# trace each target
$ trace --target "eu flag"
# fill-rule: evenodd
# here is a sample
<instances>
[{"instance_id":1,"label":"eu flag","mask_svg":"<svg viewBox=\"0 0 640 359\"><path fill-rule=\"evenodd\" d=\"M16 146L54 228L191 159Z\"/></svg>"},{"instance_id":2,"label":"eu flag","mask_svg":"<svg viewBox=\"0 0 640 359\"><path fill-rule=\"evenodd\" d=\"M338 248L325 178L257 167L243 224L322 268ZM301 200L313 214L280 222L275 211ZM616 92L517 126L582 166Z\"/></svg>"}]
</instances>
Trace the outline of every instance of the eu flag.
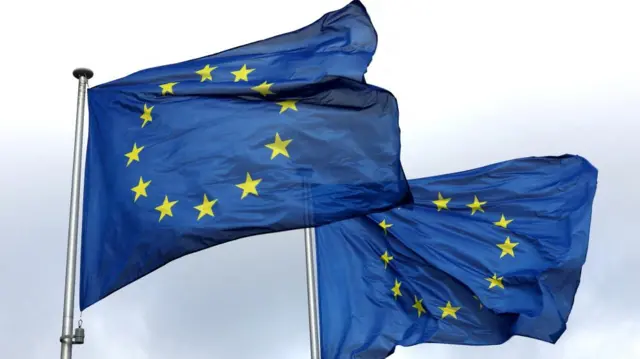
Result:
<instances>
[{"instance_id":1,"label":"eu flag","mask_svg":"<svg viewBox=\"0 0 640 359\"><path fill-rule=\"evenodd\" d=\"M321 343L323 359L352 358L384 358L394 352L395 345L410 346L425 342L468 345L498 345L517 335L555 343L565 330L587 252L592 207L597 181L597 170L580 156L565 155L558 157L536 157L511 160L468 171L409 181L415 203L391 210L316 228Z\"/></svg>"},{"instance_id":2,"label":"eu flag","mask_svg":"<svg viewBox=\"0 0 640 359\"><path fill-rule=\"evenodd\" d=\"M400 136L397 104L393 94L364 82L364 74L376 48L377 36L364 7L356 1L299 30L213 55L175 64L143 70L89 90L89 134L86 163L81 259L80 308L84 309L113 292L181 256L245 236L320 225L391 208L412 200L400 161Z\"/></svg>"}]
</instances>

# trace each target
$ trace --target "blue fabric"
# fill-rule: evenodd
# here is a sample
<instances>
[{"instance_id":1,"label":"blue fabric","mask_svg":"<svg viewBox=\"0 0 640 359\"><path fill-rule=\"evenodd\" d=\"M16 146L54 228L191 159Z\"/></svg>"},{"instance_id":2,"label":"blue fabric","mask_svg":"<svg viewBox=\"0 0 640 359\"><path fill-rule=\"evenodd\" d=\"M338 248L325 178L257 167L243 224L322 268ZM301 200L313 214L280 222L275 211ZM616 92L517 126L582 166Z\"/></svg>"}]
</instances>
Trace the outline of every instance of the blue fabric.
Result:
<instances>
[{"instance_id":1,"label":"blue fabric","mask_svg":"<svg viewBox=\"0 0 640 359\"><path fill-rule=\"evenodd\" d=\"M376 48L377 36L364 7L356 1L300 30L202 58L140 71L123 78L91 88L88 93L90 123L85 175L80 290L80 308L84 309L113 292L181 256L245 236L320 225L391 208L411 201L410 191L400 163L400 136L397 102L391 93L364 82L364 74Z\"/></svg>"},{"instance_id":2,"label":"blue fabric","mask_svg":"<svg viewBox=\"0 0 640 359\"><path fill-rule=\"evenodd\" d=\"M391 210L316 228L321 343L323 359L346 358L385 358L393 352L396 345L411 346L423 342L471 345L491 345L503 343L515 334L555 343L565 330L587 252L592 207L597 183L597 170L581 157L567 155L558 157L536 157L511 160L468 171L409 181L415 203ZM454 316L442 317L448 301L452 308L459 307ZM510 237L512 255L500 248ZM426 312L417 313L416 300L420 301ZM398 280L401 297L391 291ZM501 283L490 288L494 273ZM472 210L475 195L481 205ZM385 267L384 253L391 258ZM384 219L387 235L380 224Z\"/></svg>"}]
</instances>

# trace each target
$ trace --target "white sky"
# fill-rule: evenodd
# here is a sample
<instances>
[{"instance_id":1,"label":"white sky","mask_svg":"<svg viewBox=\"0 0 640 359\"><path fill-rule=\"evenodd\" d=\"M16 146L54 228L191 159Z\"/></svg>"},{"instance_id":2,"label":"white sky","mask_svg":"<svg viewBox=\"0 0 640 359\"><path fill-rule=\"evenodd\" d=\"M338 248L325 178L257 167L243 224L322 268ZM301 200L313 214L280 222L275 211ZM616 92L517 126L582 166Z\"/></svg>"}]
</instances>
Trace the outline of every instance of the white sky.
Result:
<instances>
[{"instance_id":1,"label":"white sky","mask_svg":"<svg viewBox=\"0 0 640 359\"><path fill-rule=\"evenodd\" d=\"M562 359L640 358L640 316L638 280L640 247L636 227L640 194L637 188L640 162L640 20L639 1L506 1L364 0L379 35L379 46L366 80L392 91L399 100L403 147L402 158L408 177L415 178L467 169L517 157L571 153L584 156L600 170L589 254L567 331L556 346L520 337L496 347L464 347L428 344L398 349L392 359L516 358L529 359ZM194 1L98 1L17 1L0 5L0 80L0 229L0 358L57 358L59 349L70 180L77 83L71 75L73 68L86 65L97 73L89 85L106 82L141 69L191 59L300 28L347 4L347 0ZM182 258L89 308L83 315L87 344L74 347L74 358L117 359L252 359L257 358L302 359L309 357L302 231L243 239Z\"/></svg>"}]
</instances>

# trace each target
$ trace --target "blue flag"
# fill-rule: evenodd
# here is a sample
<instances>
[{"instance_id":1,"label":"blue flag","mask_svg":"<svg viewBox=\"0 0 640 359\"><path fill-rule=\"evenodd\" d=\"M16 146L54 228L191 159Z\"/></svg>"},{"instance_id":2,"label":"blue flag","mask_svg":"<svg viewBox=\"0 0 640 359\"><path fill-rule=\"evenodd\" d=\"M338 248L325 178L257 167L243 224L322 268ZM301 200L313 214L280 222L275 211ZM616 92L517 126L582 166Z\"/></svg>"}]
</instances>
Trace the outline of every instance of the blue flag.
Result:
<instances>
[{"instance_id":1,"label":"blue flag","mask_svg":"<svg viewBox=\"0 0 640 359\"><path fill-rule=\"evenodd\" d=\"M365 83L364 74L376 48L377 36L364 7L356 1L337 11L329 13L303 29L206 57L140 71L123 78L91 88L88 93L90 123L86 163L81 257L80 308L84 309L113 292L181 256L245 236L320 225L391 208L411 201L410 191L400 163L400 137L397 102L390 92Z\"/></svg>"},{"instance_id":2,"label":"blue flag","mask_svg":"<svg viewBox=\"0 0 640 359\"><path fill-rule=\"evenodd\" d=\"M394 352L395 345L410 346L425 342L470 345L491 345L500 344L517 335L555 343L564 331L580 280L581 269L587 253L592 205L596 188L597 170L581 157L568 155L559 157L536 157L507 161L469 171L409 181L415 203L385 211L316 228L321 343L323 359L352 358L384 358Z\"/></svg>"}]
</instances>

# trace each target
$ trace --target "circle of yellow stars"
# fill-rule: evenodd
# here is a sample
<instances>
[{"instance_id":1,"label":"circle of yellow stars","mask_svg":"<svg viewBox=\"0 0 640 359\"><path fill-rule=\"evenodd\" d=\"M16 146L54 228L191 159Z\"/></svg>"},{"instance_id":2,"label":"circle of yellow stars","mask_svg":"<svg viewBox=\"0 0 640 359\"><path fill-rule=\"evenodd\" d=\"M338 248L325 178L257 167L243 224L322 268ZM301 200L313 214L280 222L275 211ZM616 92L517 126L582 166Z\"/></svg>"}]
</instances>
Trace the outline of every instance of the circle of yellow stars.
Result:
<instances>
[{"instance_id":1,"label":"circle of yellow stars","mask_svg":"<svg viewBox=\"0 0 640 359\"><path fill-rule=\"evenodd\" d=\"M515 257L515 253L514 248L520 243L511 241L508 235L504 241L495 245L501 250L499 258L507 256ZM459 306L455 306L448 300L443 306L436 307L441 311L440 319L444 319L450 317L457 319L457 312L462 308ZM505 286L503 282L504 277L493 272L492 276L484 278L488 283L488 289L498 288L504 290ZM473 216L478 212L485 213L483 206L487 205L487 201L481 201L475 194L471 203L465 204L471 210L470 215ZM437 198L432 201L437 211L449 210L449 202L453 199L445 197L441 192L438 192ZM423 299L414 295L414 302L412 306L416 311L418 317L427 313L423 303ZM506 218L504 214L501 214L500 218L491 224L508 230L508 226L515 220ZM395 300L402 296L401 288L402 282L395 278L393 287L390 289ZM384 269L386 270L394 258L386 249L380 257L384 264ZM382 228L386 237L389 234L390 228L394 225L385 218L377 224ZM473 295L473 298L478 301L479 309L483 310L483 305L478 296Z\"/></svg>"},{"instance_id":2,"label":"circle of yellow stars","mask_svg":"<svg viewBox=\"0 0 640 359\"><path fill-rule=\"evenodd\" d=\"M292 143L293 139L283 139L278 131L273 138L273 142L267 143L263 146L270 150L270 160L276 160L279 156L290 158L288 146ZM262 178L253 178L250 173L246 172L245 182L234 185L241 190L240 199L244 200L249 195L259 197L258 186L262 183ZM201 204L192 207L198 212L195 220L199 221L206 217L215 217L213 207L219 200L215 198L211 198L204 192ZM173 208L180 201L171 199L165 194L163 202L154 208L159 214L158 223L168 217L173 217ZM210 64L206 64L202 67L193 72L199 77L199 82L212 82L217 76L215 71L219 68ZM148 197L147 191L152 182L140 176L137 184L130 189L134 194L134 204L142 197ZM125 167L129 167L136 162L141 162L141 153L145 149L144 145L140 146L135 141L131 150L124 155L127 159ZM154 107L144 102L140 117L141 123L140 128L148 128L153 123ZM249 82L249 76L257 69L248 67L244 63L241 68L230 72L233 77L233 82ZM263 82L250 88L261 97L265 97L276 94L272 89L273 83L264 80ZM161 96L175 95L180 86L180 82L169 82L158 85ZM274 103L281 107L278 113L282 114L288 111L298 112L297 104L298 100L292 99L286 99Z\"/></svg>"}]
</instances>

